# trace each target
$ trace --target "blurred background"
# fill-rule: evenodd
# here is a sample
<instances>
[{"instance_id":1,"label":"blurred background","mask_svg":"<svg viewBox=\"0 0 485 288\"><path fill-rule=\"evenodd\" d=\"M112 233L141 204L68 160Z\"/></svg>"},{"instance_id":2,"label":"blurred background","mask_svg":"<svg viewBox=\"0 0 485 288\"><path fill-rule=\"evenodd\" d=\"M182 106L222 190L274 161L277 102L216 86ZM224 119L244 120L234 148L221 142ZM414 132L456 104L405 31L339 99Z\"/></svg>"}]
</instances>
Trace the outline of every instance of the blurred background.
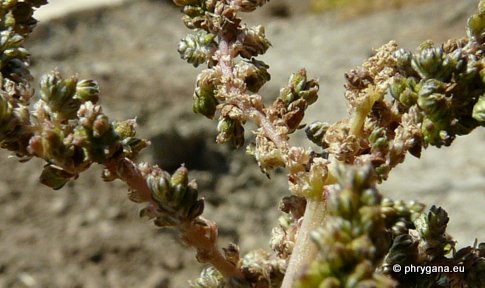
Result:
<instances>
[{"instance_id":1,"label":"blurred background","mask_svg":"<svg viewBox=\"0 0 485 288\"><path fill-rule=\"evenodd\" d=\"M116 120L138 117L138 136L150 139L153 143L141 160L158 164L171 172L184 162L191 170L191 177L196 178L207 205L205 215L218 222L222 246L235 241L243 253L258 248L269 250L270 231L277 223L279 198L288 194L285 175L276 173L269 181L259 170L255 162L241 150L235 151L230 147L215 144L216 124L193 113L191 105L195 77L202 68L195 69L180 59L176 49L178 41L188 33L180 20L179 9L169 1L155 0L124 1L120 0L50 0L50 4L35 13L41 21L28 44L32 57L32 72L37 82L42 74L57 68L66 77L78 73L80 77L99 80L101 88L101 103L107 115ZM42 162L34 159L23 165L4 151L0 152L0 287L188 287L187 281L196 277L203 266L195 262L194 251L179 244L175 233L169 230L161 230L137 216L138 206L127 199L125 186L119 182L105 183L100 179L101 168L95 166L59 191L53 191L39 184L38 179ZM372 50L394 39L404 48L412 49L429 38L438 44L450 38L464 37L467 17L477 8L478 0L414 0L410 1L322 0L273 0L256 12L244 16L249 25L263 24L273 46L261 59L271 66L272 81L260 92L268 102L275 98L291 73L305 66L309 75L320 80L320 99L308 112L307 124L317 119L332 122L346 116L343 94L344 73L360 64L372 54ZM451 147L440 149L429 148L420 160L411 157L391 173L390 179L379 188L383 194L394 199L417 200L441 206L450 213L449 231L458 242L458 246L472 245L475 240L485 241L485 166L483 146L485 131L478 129L470 135L456 140ZM293 142L305 143L300 134Z\"/></svg>"}]
</instances>

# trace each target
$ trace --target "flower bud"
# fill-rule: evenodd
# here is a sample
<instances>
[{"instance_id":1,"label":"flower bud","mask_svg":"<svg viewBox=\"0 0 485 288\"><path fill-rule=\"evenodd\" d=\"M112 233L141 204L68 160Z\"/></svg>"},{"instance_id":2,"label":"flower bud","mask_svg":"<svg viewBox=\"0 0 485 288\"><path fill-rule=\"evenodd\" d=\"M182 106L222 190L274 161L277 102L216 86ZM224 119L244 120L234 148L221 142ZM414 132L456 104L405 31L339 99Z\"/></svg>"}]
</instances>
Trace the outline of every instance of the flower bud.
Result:
<instances>
[{"instance_id":1,"label":"flower bud","mask_svg":"<svg viewBox=\"0 0 485 288\"><path fill-rule=\"evenodd\" d=\"M445 54L444 53L442 48L437 48L433 47L423 49L419 54L414 56L411 62L412 68L418 73L421 78L428 79L435 79L443 81L448 81L453 71L453 61Z\"/></svg>"},{"instance_id":2,"label":"flower bud","mask_svg":"<svg viewBox=\"0 0 485 288\"><path fill-rule=\"evenodd\" d=\"M361 197L362 204L364 205L371 206L378 205L381 203L382 197L377 191L376 189L368 188L364 190L363 191Z\"/></svg>"},{"instance_id":3,"label":"flower bud","mask_svg":"<svg viewBox=\"0 0 485 288\"><path fill-rule=\"evenodd\" d=\"M217 269L212 266L208 266L210 267L203 269L201 273L199 278L197 278L195 282L190 281L190 286L193 288L203 288L222 287L225 285L224 282L224 277Z\"/></svg>"},{"instance_id":4,"label":"flower bud","mask_svg":"<svg viewBox=\"0 0 485 288\"><path fill-rule=\"evenodd\" d=\"M326 132L330 126L330 124L325 122L315 121L309 125L305 128L305 132L308 139L312 141L315 144L324 148L328 147L327 146L326 142L324 140L324 136Z\"/></svg>"},{"instance_id":5,"label":"flower bud","mask_svg":"<svg viewBox=\"0 0 485 288\"><path fill-rule=\"evenodd\" d=\"M419 107L427 114L433 119L442 119L445 114L449 113L447 105L447 99L444 94L436 93L430 94L420 94L417 102Z\"/></svg>"},{"instance_id":6,"label":"flower bud","mask_svg":"<svg viewBox=\"0 0 485 288\"><path fill-rule=\"evenodd\" d=\"M181 205L185 195L186 194L188 190L187 186L184 186L180 184L173 186L169 194L167 194L167 200L166 205L172 209L176 210Z\"/></svg>"},{"instance_id":7,"label":"flower bud","mask_svg":"<svg viewBox=\"0 0 485 288\"><path fill-rule=\"evenodd\" d=\"M406 107L409 107L415 104L418 97L416 90L416 84L414 78L406 78L397 76L392 79L390 84L389 91L392 97L397 100L401 104Z\"/></svg>"},{"instance_id":8,"label":"flower bud","mask_svg":"<svg viewBox=\"0 0 485 288\"><path fill-rule=\"evenodd\" d=\"M184 166L182 166L176 170L172 175L170 179L170 185L174 187L174 186L178 185L187 186L188 184L188 169Z\"/></svg>"},{"instance_id":9,"label":"flower bud","mask_svg":"<svg viewBox=\"0 0 485 288\"><path fill-rule=\"evenodd\" d=\"M101 137L106 133L111 130L112 127L107 116L103 114L97 116L95 121L93 123L93 136L97 138Z\"/></svg>"},{"instance_id":10,"label":"flower bud","mask_svg":"<svg viewBox=\"0 0 485 288\"><path fill-rule=\"evenodd\" d=\"M216 139L217 143L225 143L230 142L237 148L241 147L244 143L245 139L244 138L244 128L240 121L226 117L225 117L219 121L217 126L218 134Z\"/></svg>"},{"instance_id":11,"label":"flower bud","mask_svg":"<svg viewBox=\"0 0 485 288\"><path fill-rule=\"evenodd\" d=\"M247 89L253 92L258 92L261 87L268 81L272 78L268 72L269 66L263 62L252 58L250 62L248 61L242 61L237 64L235 68L237 78L243 79L246 85Z\"/></svg>"},{"instance_id":12,"label":"flower bud","mask_svg":"<svg viewBox=\"0 0 485 288\"><path fill-rule=\"evenodd\" d=\"M93 103L97 103L97 102L99 98L99 87L97 82L93 80L81 80L77 82L75 95L74 96L75 99L79 99L83 102L90 101Z\"/></svg>"},{"instance_id":13,"label":"flower bud","mask_svg":"<svg viewBox=\"0 0 485 288\"><path fill-rule=\"evenodd\" d=\"M63 79L57 70L42 77L40 85L41 98L49 107L51 113L57 113L50 116L56 117L56 120L60 122L66 121L75 117L78 110L81 104L79 100L74 98L76 92L77 78L73 77L67 79Z\"/></svg>"},{"instance_id":14,"label":"flower bud","mask_svg":"<svg viewBox=\"0 0 485 288\"><path fill-rule=\"evenodd\" d=\"M11 58L18 58L22 59L26 58L30 55L26 48L20 47L14 47L16 48L12 48L4 50L3 53L6 57Z\"/></svg>"},{"instance_id":15,"label":"flower bud","mask_svg":"<svg viewBox=\"0 0 485 288\"><path fill-rule=\"evenodd\" d=\"M467 35L469 38L473 38L479 40L483 37L483 33L485 32L485 14L481 13L480 14L476 14L471 16L468 20L467 25Z\"/></svg>"},{"instance_id":16,"label":"flower bud","mask_svg":"<svg viewBox=\"0 0 485 288\"><path fill-rule=\"evenodd\" d=\"M163 174L158 176L150 175L146 178L146 180L147 184L150 189L152 194L152 198L159 204L163 206L166 203L167 199L167 195L172 192L170 192L171 189L169 183L169 179L165 176L167 175Z\"/></svg>"},{"instance_id":17,"label":"flower bud","mask_svg":"<svg viewBox=\"0 0 485 288\"><path fill-rule=\"evenodd\" d=\"M349 275L346 282L346 286L349 287L366 287L365 285L361 286L362 282L367 279L371 279L375 271L374 267L370 261L362 261L362 262L358 264L355 268L353 273ZM368 244L372 245L372 242ZM370 285L371 288L374 285Z\"/></svg>"},{"instance_id":18,"label":"flower bud","mask_svg":"<svg viewBox=\"0 0 485 288\"><path fill-rule=\"evenodd\" d=\"M286 105L290 105L294 101L300 99L304 99L307 103L309 105L313 104L317 99L318 95L319 86L317 81L312 79L310 80L307 79L306 70L302 68L300 71L291 75L288 84L288 86L280 90L280 94L279 98L284 101Z\"/></svg>"},{"instance_id":19,"label":"flower bud","mask_svg":"<svg viewBox=\"0 0 485 288\"><path fill-rule=\"evenodd\" d=\"M440 81L432 79L427 79L422 85L420 90L419 90L417 102L418 106L423 110L430 119L444 120L445 116L450 113L450 99L444 94L446 89L446 84Z\"/></svg>"},{"instance_id":20,"label":"flower bud","mask_svg":"<svg viewBox=\"0 0 485 288\"><path fill-rule=\"evenodd\" d=\"M190 220L192 220L196 218L202 214L204 210L205 204L204 200L203 199L199 199L190 209L188 216L187 214L187 219Z\"/></svg>"},{"instance_id":21,"label":"flower bud","mask_svg":"<svg viewBox=\"0 0 485 288\"><path fill-rule=\"evenodd\" d=\"M411 263L416 263L417 258L418 254L418 241L414 241L411 235L407 234L402 234L395 237L387 255L384 260L383 269L385 273L393 273L392 268L394 264L405 265Z\"/></svg>"},{"instance_id":22,"label":"flower bud","mask_svg":"<svg viewBox=\"0 0 485 288\"><path fill-rule=\"evenodd\" d=\"M265 36L265 31L263 26L259 25L258 26L249 28L244 28L242 31L240 36L238 37L240 41L236 42L234 49L239 52L240 56L244 58L249 59L258 55L264 54L271 44L270 43Z\"/></svg>"},{"instance_id":23,"label":"flower bud","mask_svg":"<svg viewBox=\"0 0 485 288\"><path fill-rule=\"evenodd\" d=\"M119 135L121 139L130 138L135 136L136 132L135 127L136 129L136 119L131 119L127 120L118 122L113 122L114 131Z\"/></svg>"},{"instance_id":24,"label":"flower bud","mask_svg":"<svg viewBox=\"0 0 485 288\"><path fill-rule=\"evenodd\" d=\"M148 140L131 137L122 140L123 151L123 155L128 158L131 159L135 158L139 153L142 150L146 148L151 144Z\"/></svg>"},{"instance_id":25,"label":"flower bud","mask_svg":"<svg viewBox=\"0 0 485 288\"><path fill-rule=\"evenodd\" d=\"M396 60L396 65L397 67L400 71L400 73L406 76L410 76L414 74L415 74L413 69L411 67L411 63L413 56L411 52L407 51L402 48L400 48L393 53L393 55Z\"/></svg>"},{"instance_id":26,"label":"flower bud","mask_svg":"<svg viewBox=\"0 0 485 288\"><path fill-rule=\"evenodd\" d=\"M187 219L192 209L197 203L198 196L198 192L197 190L190 187L187 187L186 191L180 204L180 208L179 206L177 210L177 216L178 214L181 219Z\"/></svg>"},{"instance_id":27,"label":"flower bud","mask_svg":"<svg viewBox=\"0 0 485 288\"><path fill-rule=\"evenodd\" d=\"M370 133L369 138L368 138L373 150L380 149L384 149L389 145L388 143L388 139L386 135L386 131L384 127L380 127L375 129Z\"/></svg>"},{"instance_id":28,"label":"flower bud","mask_svg":"<svg viewBox=\"0 0 485 288\"><path fill-rule=\"evenodd\" d=\"M178 51L182 59L186 60L189 63L196 67L206 62L211 60L212 55L218 46L214 40L214 35L206 32L203 30L197 30L196 34L190 34L180 41L178 47Z\"/></svg>"},{"instance_id":29,"label":"flower bud","mask_svg":"<svg viewBox=\"0 0 485 288\"><path fill-rule=\"evenodd\" d=\"M438 236L439 237L443 237L446 229L447 224L449 220L448 216L446 211L440 207L433 205L430 209L428 213L423 215L415 221L416 229L419 233L422 238L426 239L432 237Z\"/></svg>"},{"instance_id":30,"label":"flower bud","mask_svg":"<svg viewBox=\"0 0 485 288\"><path fill-rule=\"evenodd\" d=\"M203 82L198 84L199 86L195 90L193 98L194 99L193 106L193 111L196 113L201 114L210 119L212 119L214 116L218 102L215 96L215 92L216 86Z\"/></svg>"},{"instance_id":31,"label":"flower bud","mask_svg":"<svg viewBox=\"0 0 485 288\"><path fill-rule=\"evenodd\" d=\"M437 120L430 119L429 117L424 117L422 123L422 128L423 138L425 143L433 145L439 147L443 145L445 146L449 146L456 136L447 132L448 125L447 119Z\"/></svg>"},{"instance_id":32,"label":"flower bud","mask_svg":"<svg viewBox=\"0 0 485 288\"><path fill-rule=\"evenodd\" d=\"M485 3L484 1L480 1L478 5L478 13L481 14L485 14Z\"/></svg>"}]
</instances>

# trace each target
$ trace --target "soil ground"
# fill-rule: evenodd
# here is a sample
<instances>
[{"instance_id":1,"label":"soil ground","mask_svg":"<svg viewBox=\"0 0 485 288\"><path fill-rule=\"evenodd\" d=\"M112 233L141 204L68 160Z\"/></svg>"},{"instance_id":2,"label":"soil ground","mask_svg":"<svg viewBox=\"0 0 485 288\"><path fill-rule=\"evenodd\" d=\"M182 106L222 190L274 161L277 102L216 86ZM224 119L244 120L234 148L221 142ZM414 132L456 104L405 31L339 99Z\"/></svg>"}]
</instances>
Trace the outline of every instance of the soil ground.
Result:
<instances>
[{"instance_id":1,"label":"soil ground","mask_svg":"<svg viewBox=\"0 0 485 288\"><path fill-rule=\"evenodd\" d=\"M74 13L58 18L47 17L37 29L28 45L33 57L33 73L36 78L57 67L65 76L77 73L83 78L98 79L102 90L102 103L106 113L114 119L138 117L139 136L150 139L153 144L143 160L157 163L165 169L172 170L185 162L207 200L206 216L219 222L222 247L231 241L237 243L243 252L258 248L268 249L270 230L276 225L278 199L287 194L285 175L275 174L270 181L261 174L253 160L242 152L214 144L216 124L194 115L191 110L191 95L198 70L180 60L176 48L177 43L187 32L181 23L179 11L166 1L138 0L118 6L108 6ZM42 163L35 160L22 164L1 150L0 160L0 287L148 287L187 287L187 281L196 277L202 266L194 261L194 251L178 244L177 235L171 231L158 229L137 216L137 206L127 200L125 187L120 183L105 183L99 178L100 168L95 167L59 191L53 191L39 184L38 177ZM249 23L266 25L266 34L274 45L262 59L271 66L272 81L260 93L269 99L274 98L291 73L305 66L310 76L321 79L320 101L309 111L307 122L315 120L336 121L346 115L343 97L344 73L362 62L376 48L392 39L397 40L404 48L412 49L424 40L431 39L437 43L464 36L466 19L476 7L477 0L436 0L420 6L388 11L353 19L344 19L335 14L310 15L307 1L289 1L273 1L246 19ZM440 205L450 213L449 231L461 246L473 244L475 237L485 242L485 162L482 157L485 132L478 129L470 135L459 139L449 148L426 150L420 160L410 158L393 172L389 180L380 187L384 194L395 199L417 199L424 203Z\"/></svg>"}]
</instances>

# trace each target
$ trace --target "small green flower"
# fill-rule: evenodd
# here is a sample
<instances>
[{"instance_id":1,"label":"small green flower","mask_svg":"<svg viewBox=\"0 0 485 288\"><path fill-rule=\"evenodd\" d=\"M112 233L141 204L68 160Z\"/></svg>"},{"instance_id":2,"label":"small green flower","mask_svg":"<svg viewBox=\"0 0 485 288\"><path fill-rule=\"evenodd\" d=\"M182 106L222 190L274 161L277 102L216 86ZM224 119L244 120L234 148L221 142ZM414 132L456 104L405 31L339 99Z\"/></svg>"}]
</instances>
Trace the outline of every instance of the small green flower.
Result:
<instances>
[{"instance_id":1,"label":"small green flower","mask_svg":"<svg viewBox=\"0 0 485 288\"><path fill-rule=\"evenodd\" d=\"M401 48L399 49L393 53L393 55L396 60L396 65L400 73L405 76L411 76L415 74L411 64L413 57L412 53Z\"/></svg>"},{"instance_id":2,"label":"small green flower","mask_svg":"<svg viewBox=\"0 0 485 288\"><path fill-rule=\"evenodd\" d=\"M93 80L81 80L77 82L76 87L75 96L74 94L73 98L78 99L84 102L91 101L89 102L97 103L99 98L99 87L97 82Z\"/></svg>"},{"instance_id":3,"label":"small green flower","mask_svg":"<svg viewBox=\"0 0 485 288\"><path fill-rule=\"evenodd\" d=\"M264 54L271 45L271 43L267 39L265 35L265 30L263 26L259 25L254 27L247 28L247 27L242 28L240 39L244 39L236 44L234 48L239 54L242 58L250 59L253 57Z\"/></svg>"},{"instance_id":4,"label":"small green flower","mask_svg":"<svg viewBox=\"0 0 485 288\"><path fill-rule=\"evenodd\" d=\"M215 96L216 90L216 86L209 84L203 83L197 87L194 93L193 100L194 98L193 107L193 111L196 113L201 114L210 119L214 117L216 110L216 106L219 104Z\"/></svg>"},{"instance_id":5,"label":"small green flower","mask_svg":"<svg viewBox=\"0 0 485 288\"><path fill-rule=\"evenodd\" d=\"M181 185L183 186L187 186L188 182L188 170L186 167L182 166L183 167L178 168L172 175L170 179L170 185L173 186Z\"/></svg>"},{"instance_id":6,"label":"small green flower","mask_svg":"<svg viewBox=\"0 0 485 288\"><path fill-rule=\"evenodd\" d=\"M183 165L171 175L166 172L159 169L146 177L146 182L152 194L152 198L158 205L157 211L151 218L156 218L155 224L161 227L178 225L187 221L191 221L202 214L204 207L204 201L198 198L198 192L197 187L194 181L188 183L188 170ZM143 211L144 215L151 211Z\"/></svg>"},{"instance_id":7,"label":"small green flower","mask_svg":"<svg viewBox=\"0 0 485 288\"><path fill-rule=\"evenodd\" d=\"M305 132L308 139L312 141L315 144L324 148L328 146L326 142L324 141L324 137L326 132L330 126L330 124L325 122L315 121L309 125L305 128Z\"/></svg>"},{"instance_id":8,"label":"small green flower","mask_svg":"<svg viewBox=\"0 0 485 288\"><path fill-rule=\"evenodd\" d=\"M435 79L443 81L448 81L451 76L453 71L454 65L453 61L445 54L442 48L437 48L433 47L423 49L419 54L414 56L411 62L412 68L419 74L421 78L428 79Z\"/></svg>"},{"instance_id":9,"label":"small green flower","mask_svg":"<svg viewBox=\"0 0 485 288\"><path fill-rule=\"evenodd\" d=\"M319 85L317 81L312 79L309 80L307 79L306 70L302 69L299 72L291 74L287 87L281 89L280 92L279 98L283 100L287 106L293 102L299 99L304 99L308 105L312 104L317 100L318 96Z\"/></svg>"},{"instance_id":10,"label":"small green flower","mask_svg":"<svg viewBox=\"0 0 485 288\"><path fill-rule=\"evenodd\" d=\"M235 72L236 76L244 81L246 85L247 89L253 92L258 92L261 87L268 81L272 78L268 72L269 66L263 62L252 58L251 61L242 61L237 64L235 68Z\"/></svg>"},{"instance_id":11,"label":"small green flower","mask_svg":"<svg viewBox=\"0 0 485 288\"><path fill-rule=\"evenodd\" d=\"M406 107L410 107L415 104L418 98L417 90L417 85L414 78L410 77L411 78L406 78L399 76L394 77L389 85L390 86L389 91L392 97L397 100L401 104Z\"/></svg>"},{"instance_id":12,"label":"small green flower","mask_svg":"<svg viewBox=\"0 0 485 288\"><path fill-rule=\"evenodd\" d=\"M485 30L485 15L482 11L478 14L473 15L468 19L467 26L467 35L469 38L480 39L483 37L483 34ZM483 5L483 3L480 4Z\"/></svg>"},{"instance_id":13,"label":"small green flower","mask_svg":"<svg viewBox=\"0 0 485 288\"><path fill-rule=\"evenodd\" d=\"M244 128L240 121L226 117L218 121L217 127L218 133L216 141L219 143L225 143L230 142L237 148L241 147L244 143L245 140L244 135Z\"/></svg>"},{"instance_id":14,"label":"small green flower","mask_svg":"<svg viewBox=\"0 0 485 288\"><path fill-rule=\"evenodd\" d=\"M195 34L190 34L180 41L178 47L178 51L182 59L186 60L189 63L196 67L203 63L208 62L212 65L212 56L216 49L217 44L214 40L215 36L203 30L197 30Z\"/></svg>"},{"instance_id":15,"label":"small green flower","mask_svg":"<svg viewBox=\"0 0 485 288\"><path fill-rule=\"evenodd\" d=\"M171 188L169 181L169 177L168 173L161 173L163 174L157 176L151 175L150 175L146 178L147 184L150 189L152 193L152 197L157 203L161 204L166 202L167 200L167 196L170 192Z\"/></svg>"}]
</instances>

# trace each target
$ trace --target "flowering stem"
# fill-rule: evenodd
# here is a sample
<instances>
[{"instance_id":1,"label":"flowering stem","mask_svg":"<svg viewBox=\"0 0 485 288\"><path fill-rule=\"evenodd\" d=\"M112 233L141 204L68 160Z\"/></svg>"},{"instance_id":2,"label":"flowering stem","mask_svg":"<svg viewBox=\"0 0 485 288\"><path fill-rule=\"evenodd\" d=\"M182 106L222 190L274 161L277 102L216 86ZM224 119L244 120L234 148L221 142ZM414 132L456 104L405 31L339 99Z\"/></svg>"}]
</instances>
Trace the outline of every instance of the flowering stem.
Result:
<instances>
[{"instance_id":1,"label":"flowering stem","mask_svg":"<svg viewBox=\"0 0 485 288\"><path fill-rule=\"evenodd\" d=\"M253 120L256 125L264 130L264 135L272 141L276 146L276 147L282 151L288 151L288 142L278 133L277 129L265 115L262 111L260 111L254 107L249 107L251 108L246 109L248 115L250 115L249 118Z\"/></svg>"},{"instance_id":2,"label":"flowering stem","mask_svg":"<svg viewBox=\"0 0 485 288\"><path fill-rule=\"evenodd\" d=\"M312 261L315 257L317 253L317 248L311 237L310 233L323 225L325 218L325 208L326 204L324 200L313 198L308 198L302 224L298 232L297 238L291 256L281 288L290 288L294 287L295 283L299 276Z\"/></svg>"},{"instance_id":3,"label":"flowering stem","mask_svg":"<svg viewBox=\"0 0 485 288\"><path fill-rule=\"evenodd\" d=\"M291 256L282 286L282 288L293 288L300 274L304 272L315 258L317 252L317 248L310 236L311 231L315 231L318 227L323 227L325 223L325 208L326 203L324 199L312 197L307 197L307 203L303 219ZM376 100L380 97L380 94L373 92L366 100L354 113L350 121L350 134L359 137L362 132L366 118ZM326 186L337 183L331 167L335 167L337 159L333 159L335 161L330 164L328 176L325 182Z\"/></svg>"},{"instance_id":4,"label":"flowering stem","mask_svg":"<svg viewBox=\"0 0 485 288\"><path fill-rule=\"evenodd\" d=\"M378 89L372 88L368 88L366 98L357 106L355 111L353 112L350 124L350 129L349 133L357 137L360 137L365 123L365 120L371 110L373 106L376 101L383 97L382 93L377 90Z\"/></svg>"},{"instance_id":5,"label":"flowering stem","mask_svg":"<svg viewBox=\"0 0 485 288\"><path fill-rule=\"evenodd\" d=\"M136 166L131 160L124 158L118 158L120 159L111 160L103 164L109 170L111 174L115 175L121 180L127 184L132 191L136 191L137 199L141 202L148 202L153 205L157 205L157 203L153 200L151 196L151 192L147 184L145 179L139 170Z\"/></svg>"},{"instance_id":6,"label":"flowering stem","mask_svg":"<svg viewBox=\"0 0 485 288\"><path fill-rule=\"evenodd\" d=\"M225 258L221 253L216 244L218 235L216 223L200 216L190 222L183 223L175 228L181 232L181 236L185 243L197 249L198 255L203 255L203 261L209 263L217 269L224 277L229 278L233 277L242 278L242 272L232 263ZM112 173L117 176L120 180L124 181L136 195L137 202L147 202L153 205L158 206L151 196L151 191L147 184L146 180L135 164L131 160L124 158L113 160L105 163L105 167Z\"/></svg>"}]
</instances>

